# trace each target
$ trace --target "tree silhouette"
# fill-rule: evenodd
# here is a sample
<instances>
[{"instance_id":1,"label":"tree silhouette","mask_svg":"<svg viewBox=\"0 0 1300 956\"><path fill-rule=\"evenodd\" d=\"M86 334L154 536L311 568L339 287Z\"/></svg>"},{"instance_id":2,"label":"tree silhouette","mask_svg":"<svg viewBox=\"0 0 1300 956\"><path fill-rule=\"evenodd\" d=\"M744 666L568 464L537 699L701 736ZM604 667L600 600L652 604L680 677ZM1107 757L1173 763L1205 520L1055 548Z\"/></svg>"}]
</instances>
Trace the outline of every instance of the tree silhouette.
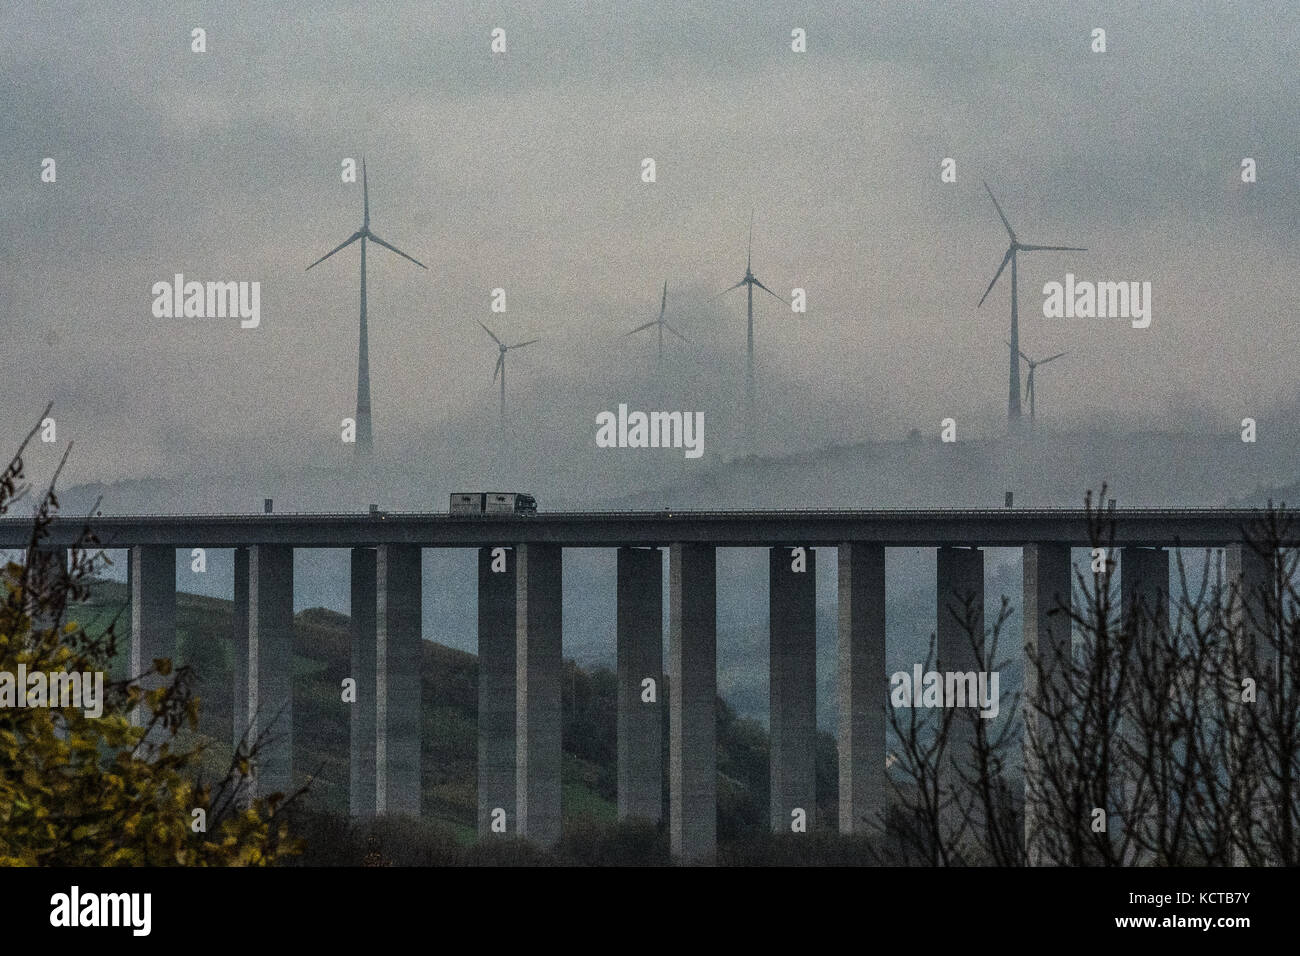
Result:
<instances>
[{"instance_id":1,"label":"tree silhouette","mask_svg":"<svg viewBox=\"0 0 1300 956\"><path fill-rule=\"evenodd\" d=\"M1300 593L1292 516L1271 502L1242 533L1236 564L1253 564L1254 575L1223 570L1219 552L1209 550L1199 577L1190 574L1180 549L1175 548L1178 599L1116 601L1114 513L1094 506L1091 493L1085 499L1090 541L1098 563L1073 571L1072 592L1050 607L1049 641L1026 638L1024 707L1014 694L1002 706L1010 716L996 729L971 709L886 708L889 723L898 741L892 773L893 804L874 821L879 862L938 865L1295 865L1300 862L1300 654ZM1010 612L1006 598L993 626L984 630L971 600L956 610L979 670L998 670L997 641ZM926 669L936 662L933 636Z\"/></svg>"},{"instance_id":2,"label":"tree silhouette","mask_svg":"<svg viewBox=\"0 0 1300 956\"><path fill-rule=\"evenodd\" d=\"M177 735L182 727L196 728L199 702L193 694L193 672L159 658L148 671L117 682L105 679L102 715L90 718L81 704L0 708L0 865L266 865L299 851L298 841L290 838L284 811L300 793L248 800L246 785L266 738L240 742L223 779L206 784L198 771L204 743L186 744ZM21 665L27 674L107 673L116 651L115 621L94 635L67 618L89 595L93 577L108 561L89 523L82 524L68 555L48 541L59 506L55 486L68 452L36 505L24 564L9 563L1 571L5 596L0 608L0 671L15 676ZM0 516L28 495L22 456L38 429L31 430L0 477ZM140 721L134 727L130 717L139 707Z\"/></svg>"}]
</instances>

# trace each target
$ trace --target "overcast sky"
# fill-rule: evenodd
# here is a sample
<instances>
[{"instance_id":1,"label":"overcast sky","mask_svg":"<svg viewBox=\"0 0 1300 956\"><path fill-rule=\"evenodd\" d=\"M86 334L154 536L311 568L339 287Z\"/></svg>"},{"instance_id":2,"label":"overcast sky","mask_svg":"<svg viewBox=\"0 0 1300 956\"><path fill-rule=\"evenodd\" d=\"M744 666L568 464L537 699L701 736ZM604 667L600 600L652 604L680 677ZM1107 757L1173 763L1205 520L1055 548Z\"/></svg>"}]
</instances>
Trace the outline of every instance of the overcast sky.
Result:
<instances>
[{"instance_id":1,"label":"overcast sky","mask_svg":"<svg viewBox=\"0 0 1300 956\"><path fill-rule=\"evenodd\" d=\"M743 275L749 211L754 210L754 272L778 293L808 289L807 315L756 299L757 376L776 440L796 447L932 430L949 414L993 434L1005 416L1009 277L976 309L1007 240L980 182L987 178L1023 241L1088 246L1088 253L1029 255L1020 262L1021 346L1031 355L1070 354L1039 374L1039 413L1056 424L1231 428L1243 418L1295 409L1300 157L1296 150L1300 7L1274 3L836 3L554 2L537 3L6 4L0 12L0 197L6 240L0 244L0 438L9 446L52 398L62 438L76 440L72 480L328 465L340 455L339 422L355 405L359 260L354 247L306 274L305 267L361 225L361 187L340 182L341 159L367 157L374 231L428 265L427 273L372 246L369 293L376 441L382 453L495 433L494 347L474 320L489 323L506 339L543 339L510 359L510 406L534 450L592 445L595 414L621 399L643 407L708 408L711 435L721 434L744 381L744 292L709 300ZM1151 281L1155 314L1144 331L1121 320L1045 320L1041 285L1070 271L1083 279ZM260 280L262 328L244 331L231 319L154 319L150 286L180 271L189 279ZM656 315L663 279L669 280L669 318L693 343L672 342L659 390L650 389L653 337L622 334ZM489 291L507 288L508 314L489 313ZM1243 156L1258 160L1258 183L1239 181ZM57 184L40 183L41 158L57 159ZM506 29L508 53L489 53L492 28ZM942 158L957 160L957 184L940 184ZM190 53L191 28L207 30L207 53ZM790 52L792 28L807 29L808 53ZM658 182L640 183L642 158L656 159ZM1107 53L1089 51L1092 28L1106 29Z\"/></svg>"}]
</instances>

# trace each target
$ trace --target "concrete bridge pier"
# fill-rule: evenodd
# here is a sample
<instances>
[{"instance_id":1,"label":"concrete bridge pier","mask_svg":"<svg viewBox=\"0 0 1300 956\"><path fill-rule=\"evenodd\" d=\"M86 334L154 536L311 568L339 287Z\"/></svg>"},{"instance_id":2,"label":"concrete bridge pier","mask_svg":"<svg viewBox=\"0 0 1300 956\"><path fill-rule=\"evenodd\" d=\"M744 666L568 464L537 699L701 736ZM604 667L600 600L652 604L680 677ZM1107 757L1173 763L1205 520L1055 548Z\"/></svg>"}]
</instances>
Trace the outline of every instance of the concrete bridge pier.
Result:
<instances>
[{"instance_id":1,"label":"concrete bridge pier","mask_svg":"<svg viewBox=\"0 0 1300 956\"><path fill-rule=\"evenodd\" d=\"M815 759L817 739L816 714L816 551L812 548L769 548L770 776L770 809L772 830L777 833L810 832L815 821L816 805Z\"/></svg>"},{"instance_id":2,"label":"concrete bridge pier","mask_svg":"<svg viewBox=\"0 0 1300 956\"><path fill-rule=\"evenodd\" d=\"M1052 748L1047 722L1041 719L1037 706L1058 700L1071 658L1072 624L1068 613L1071 605L1072 579L1070 548L1067 544L1026 544L1023 549L1023 623L1024 655L1023 754L1025 781L1025 843L1028 866L1040 866L1049 862L1044 843L1044 829L1050 820L1043 802L1053 798L1043 791L1040 754L1030 743L1036 738L1041 749Z\"/></svg>"},{"instance_id":3,"label":"concrete bridge pier","mask_svg":"<svg viewBox=\"0 0 1300 956\"><path fill-rule=\"evenodd\" d=\"M839 723L838 755L839 773L839 831L845 834L870 832L885 807L886 786L885 713L888 687L885 668L885 547L863 543L844 543L838 547L838 661Z\"/></svg>"},{"instance_id":4,"label":"concrete bridge pier","mask_svg":"<svg viewBox=\"0 0 1300 956\"><path fill-rule=\"evenodd\" d=\"M233 709L232 746L236 748L245 741L249 728L248 680L249 672L248 663L249 619L250 549L246 547L233 548L233 587L231 644L233 661ZM128 560L128 579L133 579Z\"/></svg>"},{"instance_id":5,"label":"concrete bridge pier","mask_svg":"<svg viewBox=\"0 0 1300 956\"><path fill-rule=\"evenodd\" d=\"M621 548L617 552L617 600L616 623L618 706L617 727L618 765L618 812L620 820L635 817L657 822L662 818L663 730L662 724L663 662L663 555L658 548Z\"/></svg>"},{"instance_id":6,"label":"concrete bridge pier","mask_svg":"<svg viewBox=\"0 0 1300 956\"><path fill-rule=\"evenodd\" d=\"M176 566L175 549L169 546L133 546L128 553L131 600L130 676L134 678L152 669L154 660L164 658L176 663L177 649L175 621L176 601ZM169 678L153 674L140 682L146 693L166 684ZM138 727L147 722L151 715L143 703L132 712L132 723ZM165 733L157 727L154 742L161 742Z\"/></svg>"},{"instance_id":7,"label":"concrete bridge pier","mask_svg":"<svg viewBox=\"0 0 1300 956\"><path fill-rule=\"evenodd\" d=\"M516 553L512 547L485 548L478 549L478 650L479 672L478 751L478 839L517 834L516 755L516 652L517 632L516 609L517 590Z\"/></svg>"},{"instance_id":8,"label":"concrete bridge pier","mask_svg":"<svg viewBox=\"0 0 1300 956\"><path fill-rule=\"evenodd\" d=\"M984 553L980 548L942 547L937 550L936 570L937 598L936 632L939 671L963 671L978 668L978 658L971 638L982 642L984 627Z\"/></svg>"},{"instance_id":9,"label":"concrete bridge pier","mask_svg":"<svg viewBox=\"0 0 1300 956\"><path fill-rule=\"evenodd\" d=\"M349 807L352 815L362 819L374 817L377 805L376 762L377 728L376 723L377 554L374 548L356 547L350 551L350 648L351 660L349 676L355 681L355 700L350 706L350 776Z\"/></svg>"},{"instance_id":10,"label":"concrete bridge pier","mask_svg":"<svg viewBox=\"0 0 1300 956\"><path fill-rule=\"evenodd\" d=\"M1121 627L1126 628L1136 622L1136 641L1148 644L1160 638L1167 630L1169 622L1169 554L1164 548L1122 547L1120 555ZM1156 816L1152 811L1142 818L1136 805L1139 791L1138 781L1135 777L1121 781L1124 805L1114 815L1118 818L1115 824L1117 837L1124 832L1125 827L1153 826ZM1120 732L1138 751L1147 746L1142 742L1140 728L1133 726L1127 716L1120 723ZM1136 851L1132 861L1134 865L1149 865L1154 857L1149 850ZM1136 642L1126 666L1135 671L1140 667ZM1140 694L1142 690L1140 679L1130 680L1130 694ZM1136 704L1130 703L1129 707L1136 710ZM1147 833L1147 839L1153 839L1154 835Z\"/></svg>"},{"instance_id":11,"label":"concrete bridge pier","mask_svg":"<svg viewBox=\"0 0 1300 956\"><path fill-rule=\"evenodd\" d=\"M28 566L29 574L35 573L39 565L52 582L61 574L60 565L65 573L69 566L69 554L67 548L45 545L33 549L29 549L24 559ZM33 631L46 631L62 623L66 623L66 607L63 611L62 621L59 620L58 610L54 608L39 608L36 601L29 601L27 609ZM130 563L128 554L128 575Z\"/></svg>"},{"instance_id":12,"label":"concrete bridge pier","mask_svg":"<svg viewBox=\"0 0 1300 956\"><path fill-rule=\"evenodd\" d=\"M982 667L976 648L984 645L984 552L978 548L942 547L937 550L936 572L937 590L936 647L938 662L935 669L941 673L980 671ZM955 769L971 767L974 728L971 719L978 709L968 703L966 707L955 711L951 719L947 748L950 765ZM954 776L953 785L960 785Z\"/></svg>"},{"instance_id":13,"label":"concrete bridge pier","mask_svg":"<svg viewBox=\"0 0 1300 956\"><path fill-rule=\"evenodd\" d=\"M716 856L717 801L716 780L716 550L710 545L677 543L670 546L669 724L670 728L670 840L672 853L685 862L712 863Z\"/></svg>"},{"instance_id":14,"label":"concrete bridge pier","mask_svg":"<svg viewBox=\"0 0 1300 956\"><path fill-rule=\"evenodd\" d=\"M1145 630L1167 627L1169 619L1169 554L1164 548L1122 547L1120 554L1121 605L1125 623L1131 613L1140 608L1140 626Z\"/></svg>"},{"instance_id":15,"label":"concrete bridge pier","mask_svg":"<svg viewBox=\"0 0 1300 956\"><path fill-rule=\"evenodd\" d=\"M561 756L562 598L562 549L559 545L531 543L516 547L516 666L517 680L516 749L517 772L516 781L518 834L544 846L554 846L561 837Z\"/></svg>"},{"instance_id":16,"label":"concrete bridge pier","mask_svg":"<svg viewBox=\"0 0 1300 956\"><path fill-rule=\"evenodd\" d=\"M291 793L293 762L292 660L294 639L293 592L293 547L280 545L253 545L248 548L242 586L236 575L236 593L246 595L247 605L245 644L247 653L242 659L242 672L235 677L245 685L243 697L247 707L247 725L250 744L265 734L250 789L251 795L264 798L274 792Z\"/></svg>"},{"instance_id":17,"label":"concrete bridge pier","mask_svg":"<svg viewBox=\"0 0 1300 956\"><path fill-rule=\"evenodd\" d=\"M1225 548L1225 585L1237 589L1230 611L1242 660L1242 677L1252 676L1256 683L1256 706L1270 706L1279 686L1278 657L1275 636L1279 625L1278 598L1275 594L1278 553L1259 553L1248 542L1236 542ZM1258 766L1251 766L1247 773L1252 794L1249 813L1243 813L1237 831L1246 842L1262 843L1259 835L1277 827L1277 808L1258 790ZM1232 864L1236 866L1248 865L1250 861L1240 848L1234 848ZM1267 864L1275 866L1276 860L1268 859Z\"/></svg>"},{"instance_id":18,"label":"concrete bridge pier","mask_svg":"<svg viewBox=\"0 0 1300 956\"><path fill-rule=\"evenodd\" d=\"M1276 680L1277 652L1271 637L1277 626L1276 598L1273 594L1278 557L1276 553L1269 555L1258 553L1248 542L1229 544L1225 549L1225 585L1237 587L1238 602L1234 609L1234 623L1239 630L1242 653L1255 669L1257 683L1263 683L1262 676L1270 673Z\"/></svg>"},{"instance_id":19,"label":"concrete bridge pier","mask_svg":"<svg viewBox=\"0 0 1300 956\"><path fill-rule=\"evenodd\" d=\"M376 550L375 705L375 808L377 815L396 814L419 817L421 806L420 740L422 719L421 674L422 638L422 553L419 545L382 545Z\"/></svg>"}]
</instances>

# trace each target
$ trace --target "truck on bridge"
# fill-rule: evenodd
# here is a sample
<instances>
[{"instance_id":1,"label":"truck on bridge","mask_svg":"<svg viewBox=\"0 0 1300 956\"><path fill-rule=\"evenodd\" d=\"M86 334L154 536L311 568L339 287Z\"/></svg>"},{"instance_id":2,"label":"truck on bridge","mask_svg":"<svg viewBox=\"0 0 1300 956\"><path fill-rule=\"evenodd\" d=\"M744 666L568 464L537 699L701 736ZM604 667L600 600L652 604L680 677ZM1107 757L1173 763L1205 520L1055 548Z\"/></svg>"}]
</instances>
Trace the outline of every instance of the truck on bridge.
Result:
<instances>
[{"instance_id":1,"label":"truck on bridge","mask_svg":"<svg viewBox=\"0 0 1300 956\"><path fill-rule=\"evenodd\" d=\"M536 501L531 495L519 493L483 492L451 493L449 511L449 515L508 514L528 515L537 513Z\"/></svg>"}]
</instances>

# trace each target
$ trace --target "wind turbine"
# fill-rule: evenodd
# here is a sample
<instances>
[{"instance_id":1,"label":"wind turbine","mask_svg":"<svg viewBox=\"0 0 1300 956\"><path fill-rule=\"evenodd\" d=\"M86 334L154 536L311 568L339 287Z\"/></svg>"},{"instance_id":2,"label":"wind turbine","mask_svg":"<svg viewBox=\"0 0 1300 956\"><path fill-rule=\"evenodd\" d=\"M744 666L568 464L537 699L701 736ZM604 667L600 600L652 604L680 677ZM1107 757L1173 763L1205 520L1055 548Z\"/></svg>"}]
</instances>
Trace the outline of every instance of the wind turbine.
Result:
<instances>
[{"instance_id":1,"label":"wind turbine","mask_svg":"<svg viewBox=\"0 0 1300 956\"><path fill-rule=\"evenodd\" d=\"M753 217L752 212L749 233L749 248L745 275L740 281L714 298L720 297L742 286L747 286L747 369L746 392L748 405L752 410L754 389L753 362L753 290L756 285L783 303L789 304L786 300L761 283L752 272L752 235Z\"/></svg>"},{"instance_id":2,"label":"wind turbine","mask_svg":"<svg viewBox=\"0 0 1300 956\"><path fill-rule=\"evenodd\" d=\"M658 327L658 361L662 365L663 351L663 332L665 328L684 342L689 342L689 340L665 321L667 285L666 279L663 286L660 312L657 320L645 323L627 333L629 336L646 329L653 327Z\"/></svg>"},{"instance_id":3,"label":"wind turbine","mask_svg":"<svg viewBox=\"0 0 1300 956\"><path fill-rule=\"evenodd\" d=\"M524 347L540 340L536 339L509 345L504 344L487 326L480 321L479 324L498 346L499 354L494 372L493 381L494 383L500 375L500 411L502 427L504 427L505 417L505 363L506 353L510 350Z\"/></svg>"},{"instance_id":4,"label":"wind turbine","mask_svg":"<svg viewBox=\"0 0 1300 956\"><path fill-rule=\"evenodd\" d=\"M1064 356L1068 353L1058 353L1047 358L1038 360L1031 360L1023 351L1017 350L1019 356L1028 364L1029 370L1026 382L1025 397L1029 401L1031 423L1035 418L1035 371L1037 367Z\"/></svg>"},{"instance_id":5,"label":"wind turbine","mask_svg":"<svg viewBox=\"0 0 1300 956\"><path fill-rule=\"evenodd\" d=\"M985 181L985 187L1009 236L1009 246L999 267L979 303L982 305L1008 263L1011 263L1011 326L1009 346L1010 352L1008 418L1013 424L1021 418L1019 365L1018 301L1017 290L1017 254L1021 252L1046 251L1088 251L1081 247L1074 247L1024 244L1020 242L988 185Z\"/></svg>"},{"instance_id":6,"label":"wind turbine","mask_svg":"<svg viewBox=\"0 0 1300 956\"><path fill-rule=\"evenodd\" d=\"M391 251L425 269L425 265L377 236L370 228L370 219L365 161L363 157L363 225L342 243L307 267L308 271L359 239L361 247L360 322L358 364L356 416L356 456L370 455L372 448L371 400L368 349L366 244L368 240Z\"/></svg>"}]
</instances>

